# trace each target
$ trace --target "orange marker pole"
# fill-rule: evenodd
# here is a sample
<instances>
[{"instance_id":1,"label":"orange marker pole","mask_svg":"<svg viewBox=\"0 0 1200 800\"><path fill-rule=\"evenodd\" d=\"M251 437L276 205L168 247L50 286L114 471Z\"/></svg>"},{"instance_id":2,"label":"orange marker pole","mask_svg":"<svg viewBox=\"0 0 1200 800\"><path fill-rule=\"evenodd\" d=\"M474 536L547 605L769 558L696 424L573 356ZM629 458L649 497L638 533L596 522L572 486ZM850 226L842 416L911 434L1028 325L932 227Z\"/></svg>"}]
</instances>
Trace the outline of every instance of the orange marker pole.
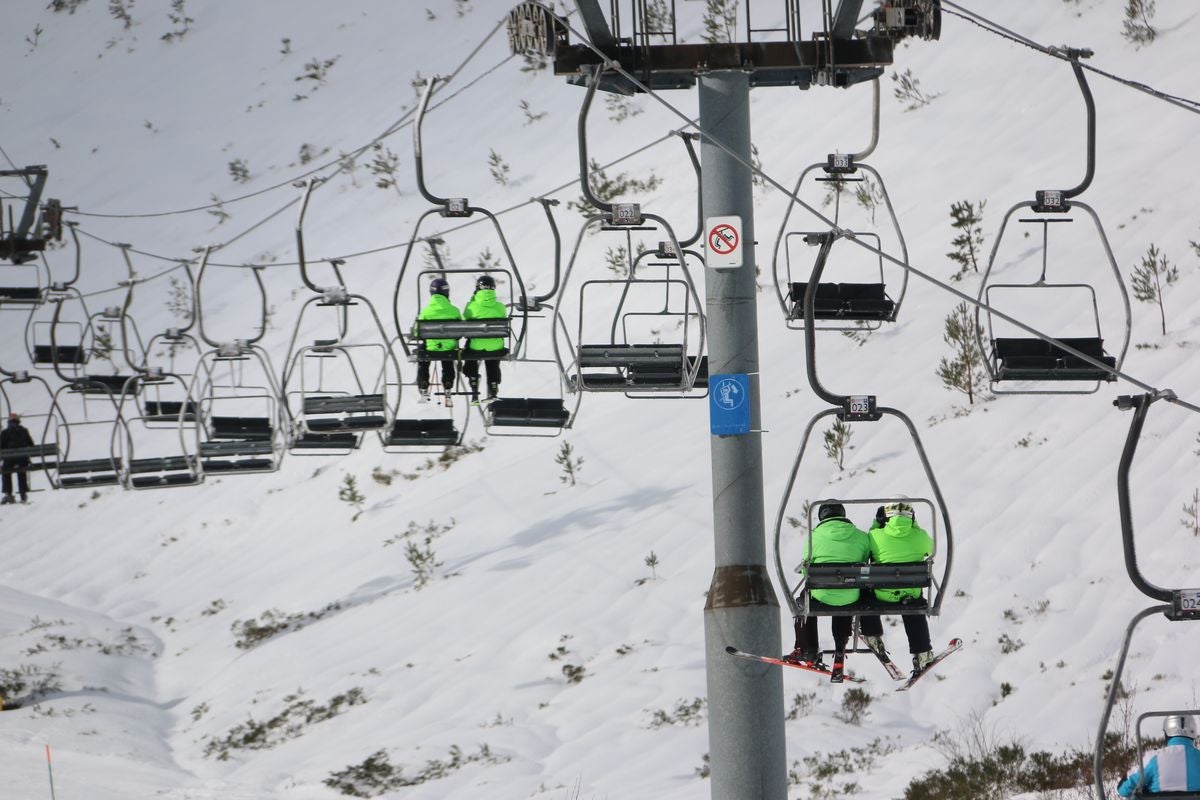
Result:
<instances>
[{"instance_id":1,"label":"orange marker pole","mask_svg":"<svg viewBox=\"0 0 1200 800\"><path fill-rule=\"evenodd\" d=\"M45 749L49 778L50 786L51 800L55 800L55 795L54 788L50 746L46 743Z\"/></svg>"}]
</instances>

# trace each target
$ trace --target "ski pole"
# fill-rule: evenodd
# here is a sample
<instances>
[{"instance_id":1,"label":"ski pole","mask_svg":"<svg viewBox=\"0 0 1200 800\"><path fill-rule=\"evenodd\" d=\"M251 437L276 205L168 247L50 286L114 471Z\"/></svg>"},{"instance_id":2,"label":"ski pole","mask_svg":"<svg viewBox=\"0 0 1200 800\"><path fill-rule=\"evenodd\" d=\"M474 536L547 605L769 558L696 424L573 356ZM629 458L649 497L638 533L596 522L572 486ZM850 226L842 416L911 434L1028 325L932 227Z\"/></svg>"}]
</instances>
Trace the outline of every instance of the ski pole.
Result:
<instances>
[{"instance_id":1,"label":"ski pole","mask_svg":"<svg viewBox=\"0 0 1200 800\"><path fill-rule=\"evenodd\" d=\"M51 752L49 744L45 744L45 749L49 778L51 800L55 800L55 796L53 780L53 775L51 759Z\"/></svg>"}]
</instances>

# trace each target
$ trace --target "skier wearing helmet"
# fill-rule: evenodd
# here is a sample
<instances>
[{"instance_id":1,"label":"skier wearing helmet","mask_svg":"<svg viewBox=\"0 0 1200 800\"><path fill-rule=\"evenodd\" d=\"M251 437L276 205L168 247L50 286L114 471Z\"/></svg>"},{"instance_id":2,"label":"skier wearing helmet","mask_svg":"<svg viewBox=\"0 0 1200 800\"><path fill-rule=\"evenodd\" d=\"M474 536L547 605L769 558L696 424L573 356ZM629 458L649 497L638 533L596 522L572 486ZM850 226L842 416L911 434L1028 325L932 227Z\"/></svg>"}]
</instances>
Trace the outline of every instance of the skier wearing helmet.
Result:
<instances>
[{"instance_id":1,"label":"skier wearing helmet","mask_svg":"<svg viewBox=\"0 0 1200 800\"><path fill-rule=\"evenodd\" d=\"M869 553L868 536L847 518L845 507L840 503L822 503L817 512L818 522L811 532L810 563L866 563ZM820 665L819 637L817 627L818 616L795 618L796 645L794 650L783 660ZM850 638L853 616L831 616L835 652L834 670L842 668L846 644ZM856 588L843 589L811 589L811 600L830 606L845 606L860 600L860 590Z\"/></svg>"},{"instance_id":2,"label":"skier wearing helmet","mask_svg":"<svg viewBox=\"0 0 1200 800\"><path fill-rule=\"evenodd\" d=\"M870 558L872 563L910 563L922 561L932 556L934 549L932 537L917 524L912 506L901 501L880 507L868 533L870 544ZM934 660L927 617L920 613L901 615L913 660L913 675L921 672ZM865 641L871 649L886 656L880 617L863 615L860 619L860 629ZM919 587L918 588L875 589L875 600L899 606L921 599L922 591Z\"/></svg>"},{"instance_id":3,"label":"skier wearing helmet","mask_svg":"<svg viewBox=\"0 0 1200 800\"><path fill-rule=\"evenodd\" d=\"M503 354L505 341L502 337L468 338L463 355L463 373L469 380L472 403L479 403L479 380L480 376L479 361L483 360L486 368L488 400L497 398L501 375L500 358ZM491 276L484 274L477 279L474 293L464 310L463 318L467 320L490 319L507 319L507 309L496 297L496 282Z\"/></svg>"},{"instance_id":4,"label":"skier wearing helmet","mask_svg":"<svg viewBox=\"0 0 1200 800\"><path fill-rule=\"evenodd\" d=\"M420 347L422 351L418 361L417 376L418 389L423 402L429 401L430 363L436 358L440 360L442 372L441 381L444 388L444 401L447 406L452 405L451 395L456 375L455 359L458 348L458 339L423 339ZM432 280L429 286L430 298L417 317L418 327L421 320L461 320L462 316L458 308L451 303L449 298L450 290L448 281L438 276Z\"/></svg>"},{"instance_id":5,"label":"skier wearing helmet","mask_svg":"<svg viewBox=\"0 0 1200 800\"><path fill-rule=\"evenodd\" d=\"M1118 785L1117 792L1121 797L1131 797L1140 786L1141 791L1150 794L1162 792L1193 791L1200 790L1200 753L1195 744L1197 729L1193 717L1186 715L1172 715L1164 719L1163 730L1166 741L1165 746L1154 751L1145 766L1144 777L1139 770L1134 770L1125 780Z\"/></svg>"}]
</instances>

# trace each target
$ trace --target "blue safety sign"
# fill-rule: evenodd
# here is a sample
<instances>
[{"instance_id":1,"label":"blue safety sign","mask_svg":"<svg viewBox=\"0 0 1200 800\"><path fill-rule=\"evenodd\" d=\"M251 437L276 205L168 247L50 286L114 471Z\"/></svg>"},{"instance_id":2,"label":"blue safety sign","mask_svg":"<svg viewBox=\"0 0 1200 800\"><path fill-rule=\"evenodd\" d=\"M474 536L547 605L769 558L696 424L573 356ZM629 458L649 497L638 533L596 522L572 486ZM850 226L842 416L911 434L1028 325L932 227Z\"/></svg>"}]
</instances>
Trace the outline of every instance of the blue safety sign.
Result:
<instances>
[{"instance_id":1,"label":"blue safety sign","mask_svg":"<svg viewBox=\"0 0 1200 800\"><path fill-rule=\"evenodd\" d=\"M712 374L709 379L710 395L710 432L714 435L739 435L749 433L751 428L749 393L749 377L745 374Z\"/></svg>"}]
</instances>

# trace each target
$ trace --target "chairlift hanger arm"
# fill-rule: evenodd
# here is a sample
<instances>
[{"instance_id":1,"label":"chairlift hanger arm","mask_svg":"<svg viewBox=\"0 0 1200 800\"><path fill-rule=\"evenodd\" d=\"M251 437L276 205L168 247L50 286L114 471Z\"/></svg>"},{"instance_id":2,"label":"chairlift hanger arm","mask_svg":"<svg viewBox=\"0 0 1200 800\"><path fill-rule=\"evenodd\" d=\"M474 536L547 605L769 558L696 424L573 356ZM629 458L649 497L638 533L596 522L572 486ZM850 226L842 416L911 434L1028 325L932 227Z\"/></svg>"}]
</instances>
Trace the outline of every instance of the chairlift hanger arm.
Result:
<instances>
[{"instance_id":1,"label":"chairlift hanger arm","mask_svg":"<svg viewBox=\"0 0 1200 800\"><path fill-rule=\"evenodd\" d=\"M422 128L429 101L435 86L440 78L430 77L427 81L418 109L416 120L413 127L414 137L414 154L415 176L418 189L422 196L432 204L444 207L447 202L447 198L441 198L430 193L426 186L424 179L422 144Z\"/></svg>"},{"instance_id":2,"label":"chairlift hanger arm","mask_svg":"<svg viewBox=\"0 0 1200 800\"><path fill-rule=\"evenodd\" d=\"M1147 580L1138 567L1129 486L1129 474L1145 420L1152 403L1165 397L1174 397L1173 393L1165 394L1161 392L1119 397L1113 403L1120 409L1132 409L1134 413L1118 467L1118 486L1119 514L1126 568L1131 581L1138 590L1152 599L1169 602L1173 599L1171 590L1160 587Z\"/></svg>"},{"instance_id":3,"label":"chairlift hanger arm","mask_svg":"<svg viewBox=\"0 0 1200 800\"><path fill-rule=\"evenodd\" d=\"M536 295L530 302L523 292L520 298L520 305L525 311L541 309L543 303L553 298L557 292L561 275L561 235L555 219L551 209L552 205L558 205L559 201L544 197L539 197L535 200L540 203L549 223L554 243L554 260L553 281L549 291L543 295Z\"/></svg>"},{"instance_id":4,"label":"chairlift hanger arm","mask_svg":"<svg viewBox=\"0 0 1200 800\"><path fill-rule=\"evenodd\" d=\"M303 193L299 206L296 229L297 258L303 283L312 291L321 294L324 290L312 282L307 273L304 242L302 229L312 191L317 181L311 177L303 182Z\"/></svg>"},{"instance_id":5,"label":"chairlift hanger arm","mask_svg":"<svg viewBox=\"0 0 1200 800\"><path fill-rule=\"evenodd\" d=\"M879 141L880 123L880 80L878 76L871 80L872 90L872 131L871 138L867 146L861 151L850 156L853 161L860 161L870 156L874 151Z\"/></svg>"},{"instance_id":6,"label":"chairlift hanger arm","mask_svg":"<svg viewBox=\"0 0 1200 800\"><path fill-rule=\"evenodd\" d=\"M1076 78L1084 99L1087 117L1086 128L1086 170L1083 180L1075 187L1061 192L1064 200L1077 196L1089 187L1094 175L1095 161L1096 113L1095 102L1079 59L1090 57L1091 51L1071 48L1066 51Z\"/></svg>"},{"instance_id":7,"label":"chairlift hanger arm","mask_svg":"<svg viewBox=\"0 0 1200 800\"><path fill-rule=\"evenodd\" d=\"M846 396L835 395L823 386L817 374L816 361L815 302L818 284L830 251L839 235L831 231L820 235L819 248L804 296L805 340L805 361L809 382L815 394L827 403L840 407L845 403Z\"/></svg>"},{"instance_id":8,"label":"chairlift hanger arm","mask_svg":"<svg viewBox=\"0 0 1200 800\"><path fill-rule=\"evenodd\" d=\"M699 133L683 130L674 131L683 141L697 178L697 212L696 227L694 233L686 239L679 242L680 248L686 248L691 246L699 240L703 232L702 178L702 167L694 146L693 141L699 138Z\"/></svg>"},{"instance_id":9,"label":"chairlift hanger arm","mask_svg":"<svg viewBox=\"0 0 1200 800\"><path fill-rule=\"evenodd\" d=\"M587 87L578 118L577 131L580 172L580 186L585 199L593 206L605 213L611 213L613 209L612 204L606 202L595 196L591 188L589 171L586 128L587 118L603 69L603 64L597 64L587 82Z\"/></svg>"}]
</instances>

